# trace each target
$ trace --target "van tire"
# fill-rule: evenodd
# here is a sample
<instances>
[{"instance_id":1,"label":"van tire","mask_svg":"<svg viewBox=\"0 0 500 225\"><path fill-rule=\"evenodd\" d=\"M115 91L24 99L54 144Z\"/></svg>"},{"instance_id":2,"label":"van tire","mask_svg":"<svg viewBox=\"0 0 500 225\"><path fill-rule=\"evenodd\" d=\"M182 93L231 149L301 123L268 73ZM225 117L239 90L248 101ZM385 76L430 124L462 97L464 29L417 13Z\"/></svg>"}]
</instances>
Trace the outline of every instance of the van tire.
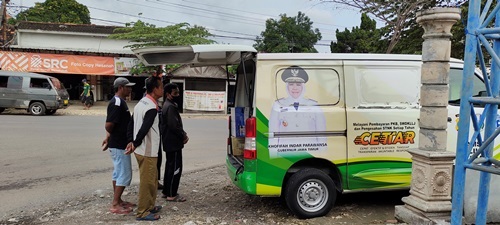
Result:
<instances>
[{"instance_id":1,"label":"van tire","mask_svg":"<svg viewBox=\"0 0 500 225\"><path fill-rule=\"evenodd\" d=\"M46 108L44 104L39 102L34 102L30 104L29 109L29 113L35 116L38 116L45 115Z\"/></svg>"},{"instance_id":2,"label":"van tire","mask_svg":"<svg viewBox=\"0 0 500 225\"><path fill-rule=\"evenodd\" d=\"M53 109L54 110L48 110L44 113L47 115L51 115L55 114L57 110Z\"/></svg>"},{"instance_id":3,"label":"van tire","mask_svg":"<svg viewBox=\"0 0 500 225\"><path fill-rule=\"evenodd\" d=\"M332 209L337 197L337 192L332 178L322 171L314 168L306 168L297 172L290 177L287 183L285 191L285 199L288 207L298 218L302 219L325 216ZM309 199L305 199L306 196Z\"/></svg>"},{"instance_id":4,"label":"van tire","mask_svg":"<svg viewBox=\"0 0 500 225\"><path fill-rule=\"evenodd\" d=\"M2 113L5 109L6 108L0 108L0 113Z\"/></svg>"}]
</instances>

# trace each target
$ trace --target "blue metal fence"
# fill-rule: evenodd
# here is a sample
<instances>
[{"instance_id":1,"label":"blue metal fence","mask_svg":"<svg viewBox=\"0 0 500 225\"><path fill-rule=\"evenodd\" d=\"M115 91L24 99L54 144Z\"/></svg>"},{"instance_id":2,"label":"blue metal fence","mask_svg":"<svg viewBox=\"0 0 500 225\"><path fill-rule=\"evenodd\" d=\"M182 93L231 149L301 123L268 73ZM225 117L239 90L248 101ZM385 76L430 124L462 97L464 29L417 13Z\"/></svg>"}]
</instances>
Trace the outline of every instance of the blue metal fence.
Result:
<instances>
[{"instance_id":1,"label":"blue metal fence","mask_svg":"<svg viewBox=\"0 0 500 225\"><path fill-rule=\"evenodd\" d=\"M500 68L500 59L498 55L500 51L500 5L496 1L496 6L491 10L493 0L488 0L481 11L481 0L469 0L469 8L466 32L466 40L462 89L461 96L460 112L455 171L452 198L452 208L451 225L462 225L462 221L464 205L464 195L466 170L469 169L481 171L475 224L486 224L487 209L489 194L489 185L491 177L491 173L500 174L500 162L492 157L494 140L500 133L500 127L497 127L497 114L500 103ZM487 96L473 97L473 81L476 62L479 62L485 82ZM483 49L491 56L492 61L490 74L487 73L484 56ZM474 104L485 105L484 111L481 116L477 119ZM475 142L480 146L476 152L472 151ZM474 133L470 136L469 131L472 122ZM484 123L484 138L480 131Z\"/></svg>"}]
</instances>

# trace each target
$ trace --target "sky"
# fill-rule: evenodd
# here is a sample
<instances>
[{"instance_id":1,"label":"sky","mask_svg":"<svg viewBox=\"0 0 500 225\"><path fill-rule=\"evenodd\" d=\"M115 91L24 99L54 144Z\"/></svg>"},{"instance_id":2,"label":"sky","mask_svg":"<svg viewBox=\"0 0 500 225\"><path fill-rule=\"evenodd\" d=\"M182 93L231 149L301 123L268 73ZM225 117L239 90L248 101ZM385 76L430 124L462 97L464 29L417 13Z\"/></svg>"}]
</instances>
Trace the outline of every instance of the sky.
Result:
<instances>
[{"instance_id":1,"label":"sky","mask_svg":"<svg viewBox=\"0 0 500 225\"><path fill-rule=\"evenodd\" d=\"M342 31L346 28L350 29L360 25L360 14L358 10L330 3L320 3L320 0L76 0L80 3L85 5L89 8L92 24L116 26L122 26L126 23L141 20L161 27L183 22L206 27L209 32L217 36L210 38L219 43L253 45L255 38L265 30L265 21L270 18L278 19L280 14L285 14L290 17L295 16L301 11L312 20L314 28L318 28L322 34L322 38L315 46L318 52L330 52L329 46L331 41L335 41L335 30L338 29ZM8 12L14 15L26 7L34 6L35 2L43 2L43 0L11 0ZM384 25L378 22L379 27Z\"/></svg>"}]
</instances>

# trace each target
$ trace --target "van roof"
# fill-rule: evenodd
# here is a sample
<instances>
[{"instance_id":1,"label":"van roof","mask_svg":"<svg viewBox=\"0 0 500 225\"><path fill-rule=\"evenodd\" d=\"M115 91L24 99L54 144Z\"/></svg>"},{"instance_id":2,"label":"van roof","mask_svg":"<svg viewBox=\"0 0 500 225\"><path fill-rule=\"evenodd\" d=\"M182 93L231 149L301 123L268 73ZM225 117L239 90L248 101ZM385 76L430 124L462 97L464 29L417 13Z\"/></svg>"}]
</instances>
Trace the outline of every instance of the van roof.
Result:
<instances>
[{"instance_id":1,"label":"van roof","mask_svg":"<svg viewBox=\"0 0 500 225\"><path fill-rule=\"evenodd\" d=\"M257 54L257 60L343 60L347 60L382 61L421 61L422 57L421 55L393 54L382 54L360 53L292 53L294 54L286 53L261 53ZM456 63L463 63L463 61L455 58L451 58L449 62Z\"/></svg>"},{"instance_id":2,"label":"van roof","mask_svg":"<svg viewBox=\"0 0 500 225\"><path fill-rule=\"evenodd\" d=\"M5 76L12 75L24 77L28 77L43 78L48 78L48 77L52 78L53 77L41 74L27 72L9 71L4 70L0 70L0 76Z\"/></svg>"}]
</instances>

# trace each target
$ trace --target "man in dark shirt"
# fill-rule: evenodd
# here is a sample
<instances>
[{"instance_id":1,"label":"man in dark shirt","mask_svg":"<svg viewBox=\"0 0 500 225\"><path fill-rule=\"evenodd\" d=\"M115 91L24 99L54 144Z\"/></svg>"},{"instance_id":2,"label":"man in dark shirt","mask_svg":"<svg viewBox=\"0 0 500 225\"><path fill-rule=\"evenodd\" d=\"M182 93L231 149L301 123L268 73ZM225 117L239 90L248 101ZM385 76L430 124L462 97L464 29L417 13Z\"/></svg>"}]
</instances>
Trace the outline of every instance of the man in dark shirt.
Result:
<instances>
[{"instance_id":1,"label":"man in dark shirt","mask_svg":"<svg viewBox=\"0 0 500 225\"><path fill-rule=\"evenodd\" d=\"M164 103L162 110L161 128L163 149L166 153L166 163L164 177L164 183L162 192L163 194L162 198L164 198L168 201L184 202L186 199L177 193L182 172L182 149L189 139L186 132L183 129L182 119L181 119L176 102L177 98L179 98L179 90L176 84L170 83L164 87L165 92Z\"/></svg>"},{"instance_id":2,"label":"man in dark shirt","mask_svg":"<svg viewBox=\"0 0 500 225\"><path fill-rule=\"evenodd\" d=\"M103 151L109 149L110 154L114 165L112 180L114 195L110 212L118 214L129 214L135 204L121 200L121 196L126 186L130 185L132 177L131 160L131 156L124 153L128 143L127 138L127 127L131 117L128 107L124 99L130 94L134 83L130 83L126 78L117 78L114 82L114 87L115 95L109 102L107 110L107 116L105 126L105 128L107 135L103 142Z\"/></svg>"}]
</instances>

